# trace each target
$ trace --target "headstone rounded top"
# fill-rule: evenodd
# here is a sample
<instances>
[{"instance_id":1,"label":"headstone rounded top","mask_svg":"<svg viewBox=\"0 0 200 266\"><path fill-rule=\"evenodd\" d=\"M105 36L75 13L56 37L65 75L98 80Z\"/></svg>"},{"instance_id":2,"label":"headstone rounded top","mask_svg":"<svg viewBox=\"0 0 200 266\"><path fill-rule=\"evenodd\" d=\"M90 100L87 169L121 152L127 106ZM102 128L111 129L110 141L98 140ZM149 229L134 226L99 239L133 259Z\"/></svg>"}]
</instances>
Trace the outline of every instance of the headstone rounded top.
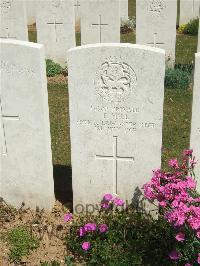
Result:
<instances>
[{"instance_id":1,"label":"headstone rounded top","mask_svg":"<svg viewBox=\"0 0 200 266\"><path fill-rule=\"evenodd\" d=\"M70 53L74 51L86 49L97 48L110 48L108 47L130 48L141 50L148 51L156 52L158 53L165 54L165 50L160 48L154 47L143 45L134 44L124 43L98 43L96 44L92 44L84 45L77 47L72 48L68 50L68 53Z\"/></svg>"},{"instance_id":2,"label":"headstone rounded top","mask_svg":"<svg viewBox=\"0 0 200 266\"><path fill-rule=\"evenodd\" d=\"M4 38L0 39L0 44L8 44L6 45L10 44L17 45L21 46L20 45L24 47L25 46L33 48L39 48L37 49L41 48L40 49L44 47L42 44L35 43L31 42L24 41L11 39L7 38L9 39L2 39Z\"/></svg>"}]
</instances>

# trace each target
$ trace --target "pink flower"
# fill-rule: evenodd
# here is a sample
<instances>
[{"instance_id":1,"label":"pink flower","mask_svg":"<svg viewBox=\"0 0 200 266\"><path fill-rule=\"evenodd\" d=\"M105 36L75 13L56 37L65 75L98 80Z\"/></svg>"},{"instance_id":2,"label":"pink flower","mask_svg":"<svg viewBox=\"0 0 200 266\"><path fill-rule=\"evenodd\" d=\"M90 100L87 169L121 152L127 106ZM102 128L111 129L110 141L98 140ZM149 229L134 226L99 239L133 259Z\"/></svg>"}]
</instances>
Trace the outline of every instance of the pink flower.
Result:
<instances>
[{"instance_id":1,"label":"pink flower","mask_svg":"<svg viewBox=\"0 0 200 266\"><path fill-rule=\"evenodd\" d=\"M90 242L83 242L82 247L82 249L86 251L90 249L91 245Z\"/></svg>"},{"instance_id":2,"label":"pink flower","mask_svg":"<svg viewBox=\"0 0 200 266\"><path fill-rule=\"evenodd\" d=\"M159 202L159 205L162 207L166 207L167 205L168 204L164 201L160 201L162 202Z\"/></svg>"},{"instance_id":3,"label":"pink flower","mask_svg":"<svg viewBox=\"0 0 200 266\"><path fill-rule=\"evenodd\" d=\"M180 255L176 250L174 250L170 252L169 255L170 259L173 260L179 260L181 256Z\"/></svg>"},{"instance_id":4,"label":"pink flower","mask_svg":"<svg viewBox=\"0 0 200 266\"><path fill-rule=\"evenodd\" d=\"M197 233L196 235L198 236L196 237L200 239L200 231L197 231Z\"/></svg>"},{"instance_id":5,"label":"pink flower","mask_svg":"<svg viewBox=\"0 0 200 266\"><path fill-rule=\"evenodd\" d=\"M175 236L177 237L175 237L177 241L181 242L185 240L185 234L181 232L180 232Z\"/></svg>"},{"instance_id":6,"label":"pink flower","mask_svg":"<svg viewBox=\"0 0 200 266\"><path fill-rule=\"evenodd\" d=\"M85 232L95 231L97 226L96 225L95 223L88 223L84 225Z\"/></svg>"},{"instance_id":7,"label":"pink flower","mask_svg":"<svg viewBox=\"0 0 200 266\"><path fill-rule=\"evenodd\" d=\"M188 263L186 263L185 266L192 266L192 264Z\"/></svg>"},{"instance_id":8,"label":"pink flower","mask_svg":"<svg viewBox=\"0 0 200 266\"><path fill-rule=\"evenodd\" d=\"M111 201L113 198L112 194L106 194L103 196L103 200L107 201Z\"/></svg>"},{"instance_id":9,"label":"pink flower","mask_svg":"<svg viewBox=\"0 0 200 266\"><path fill-rule=\"evenodd\" d=\"M197 261L199 265L200 263L200 253L198 253L198 256Z\"/></svg>"},{"instance_id":10,"label":"pink flower","mask_svg":"<svg viewBox=\"0 0 200 266\"><path fill-rule=\"evenodd\" d=\"M105 202L107 203L103 202L105 203L101 203L101 208L106 209L108 209L110 207L109 203Z\"/></svg>"},{"instance_id":11,"label":"pink flower","mask_svg":"<svg viewBox=\"0 0 200 266\"><path fill-rule=\"evenodd\" d=\"M178 160L176 159L170 159L169 162L169 166L173 168L178 168L179 167L178 162Z\"/></svg>"},{"instance_id":12,"label":"pink flower","mask_svg":"<svg viewBox=\"0 0 200 266\"><path fill-rule=\"evenodd\" d=\"M72 213L67 213L69 214L64 215L64 221L68 222L69 221L73 219L73 217Z\"/></svg>"},{"instance_id":13,"label":"pink flower","mask_svg":"<svg viewBox=\"0 0 200 266\"><path fill-rule=\"evenodd\" d=\"M187 149L189 150L184 150L183 153L184 156L191 156L193 152L193 150L191 149Z\"/></svg>"},{"instance_id":14,"label":"pink flower","mask_svg":"<svg viewBox=\"0 0 200 266\"><path fill-rule=\"evenodd\" d=\"M105 224L100 224L99 227L99 231L102 233L106 232L108 230L108 226Z\"/></svg>"},{"instance_id":15,"label":"pink flower","mask_svg":"<svg viewBox=\"0 0 200 266\"><path fill-rule=\"evenodd\" d=\"M122 199L116 198L115 197L114 202L115 206L123 206L124 205L124 201Z\"/></svg>"},{"instance_id":16,"label":"pink flower","mask_svg":"<svg viewBox=\"0 0 200 266\"><path fill-rule=\"evenodd\" d=\"M81 237L85 235L86 233L86 232L84 227L80 227L79 232L79 236Z\"/></svg>"}]
</instances>

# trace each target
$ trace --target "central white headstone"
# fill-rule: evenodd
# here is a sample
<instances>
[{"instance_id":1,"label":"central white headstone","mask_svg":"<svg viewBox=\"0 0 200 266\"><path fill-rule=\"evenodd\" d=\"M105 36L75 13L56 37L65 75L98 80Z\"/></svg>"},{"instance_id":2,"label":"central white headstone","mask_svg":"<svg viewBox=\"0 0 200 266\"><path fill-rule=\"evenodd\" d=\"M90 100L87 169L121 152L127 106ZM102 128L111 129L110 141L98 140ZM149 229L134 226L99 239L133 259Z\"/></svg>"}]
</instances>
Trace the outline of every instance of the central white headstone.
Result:
<instances>
[{"instance_id":1,"label":"central white headstone","mask_svg":"<svg viewBox=\"0 0 200 266\"><path fill-rule=\"evenodd\" d=\"M200 0L180 0L180 12L179 25L186 24L191 20L195 18L199 17Z\"/></svg>"},{"instance_id":2,"label":"central white headstone","mask_svg":"<svg viewBox=\"0 0 200 266\"><path fill-rule=\"evenodd\" d=\"M194 155L197 161L198 161L196 166L195 169L195 173L198 183L198 190L200 194L200 118L199 120L200 114L200 53L195 54L195 72L194 79L193 98L192 115L191 134L190 141L190 145L194 152Z\"/></svg>"},{"instance_id":3,"label":"central white headstone","mask_svg":"<svg viewBox=\"0 0 200 266\"><path fill-rule=\"evenodd\" d=\"M0 18L0 39L5 38L15 39L27 41L28 39L28 31L27 24L26 11L25 4L24 0L0 0L0 13L1 11Z\"/></svg>"},{"instance_id":4,"label":"central white headstone","mask_svg":"<svg viewBox=\"0 0 200 266\"><path fill-rule=\"evenodd\" d=\"M173 64L175 61L175 55L176 33L176 28L177 6L177 0L136 0L136 44L143 44L147 45L161 48L166 50L166 60L169 64Z\"/></svg>"},{"instance_id":5,"label":"central white headstone","mask_svg":"<svg viewBox=\"0 0 200 266\"><path fill-rule=\"evenodd\" d=\"M50 0L46 1L39 1L37 7L36 15L37 33L37 42L45 45L46 57L51 59L65 67L67 61L66 56L68 49L76 46L75 39L75 24L73 0Z\"/></svg>"},{"instance_id":6,"label":"central white headstone","mask_svg":"<svg viewBox=\"0 0 200 266\"><path fill-rule=\"evenodd\" d=\"M1 80L0 103L0 120L2 125L0 134L1 142L1 166L2 170L0 178L0 195L8 203L16 207L20 207L23 201L26 207L36 208L36 206L50 210L53 206L54 202L54 190L50 133L47 86L44 50L42 45L20 41L10 40L0 40Z\"/></svg>"},{"instance_id":7,"label":"central white headstone","mask_svg":"<svg viewBox=\"0 0 200 266\"><path fill-rule=\"evenodd\" d=\"M120 4L119 0L82 0L81 5L81 44L104 43L116 43L120 42Z\"/></svg>"},{"instance_id":8,"label":"central white headstone","mask_svg":"<svg viewBox=\"0 0 200 266\"><path fill-rule=\"evenodd\" d=\"M149 47L127 44L98 44L82 46L78 48L70 49L68 53L69 87L70 119L72 168L73 180L74 209L80 204L85 208L86 204L97 204L104 193L111 193L116 194L126 200L130 201L146 182L150 179L153 169L160 167L161 159L162 130L165 62L165 55L163 50Z\"/></svg>"}]
</instances>

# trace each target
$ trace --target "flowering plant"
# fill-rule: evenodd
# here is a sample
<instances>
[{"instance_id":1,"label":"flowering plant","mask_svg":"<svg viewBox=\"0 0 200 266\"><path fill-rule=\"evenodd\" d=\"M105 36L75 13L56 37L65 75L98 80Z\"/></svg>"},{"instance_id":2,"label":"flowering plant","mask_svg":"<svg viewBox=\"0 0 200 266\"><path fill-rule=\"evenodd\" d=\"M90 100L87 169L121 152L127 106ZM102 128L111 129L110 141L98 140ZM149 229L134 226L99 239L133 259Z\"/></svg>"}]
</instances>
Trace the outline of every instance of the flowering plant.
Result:
<instances>
[{"instance_id":1,"label":"flowering plant","mask_svg":"<svg viewBox=\"0 0 200 266\"><path fill-rule=\"evenodd\" d=\"M173 226L175 234L174 237L176 241L174 249L169 254L170 259L185 266L196 265L200 265L200 197L196 190L197 186L197 181L195 180L194 169L196 162L192 154L192 150L186 150L183 154L182 160L172 159L168 162L171 169L170 173L159 170L153 171L153 176L150 182L143 186L145 197L151 201L157 201L159 205L164 218Z\"/></svg>"}]
</instances>

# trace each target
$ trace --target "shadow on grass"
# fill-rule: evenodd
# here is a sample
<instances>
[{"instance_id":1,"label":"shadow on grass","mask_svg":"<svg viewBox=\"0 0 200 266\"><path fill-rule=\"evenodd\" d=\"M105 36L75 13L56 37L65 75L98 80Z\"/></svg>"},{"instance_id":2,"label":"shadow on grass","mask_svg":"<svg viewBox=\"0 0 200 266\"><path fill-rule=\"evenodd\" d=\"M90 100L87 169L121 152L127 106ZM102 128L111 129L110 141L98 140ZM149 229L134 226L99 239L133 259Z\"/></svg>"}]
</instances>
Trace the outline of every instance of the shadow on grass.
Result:
<instances>
[{"instance_id":1,"label":"shadow on grass","mask_svg":"<svg viewBox=\"0 0 200 266\"><path fill-rule=\"evenodd\" d=\"M60 165L54 165L53 169L54 181L54 186L55 198L72 211L73 207L73 201L72 182L72 170L70 166Z\"/></svg>"}]
</instances>

